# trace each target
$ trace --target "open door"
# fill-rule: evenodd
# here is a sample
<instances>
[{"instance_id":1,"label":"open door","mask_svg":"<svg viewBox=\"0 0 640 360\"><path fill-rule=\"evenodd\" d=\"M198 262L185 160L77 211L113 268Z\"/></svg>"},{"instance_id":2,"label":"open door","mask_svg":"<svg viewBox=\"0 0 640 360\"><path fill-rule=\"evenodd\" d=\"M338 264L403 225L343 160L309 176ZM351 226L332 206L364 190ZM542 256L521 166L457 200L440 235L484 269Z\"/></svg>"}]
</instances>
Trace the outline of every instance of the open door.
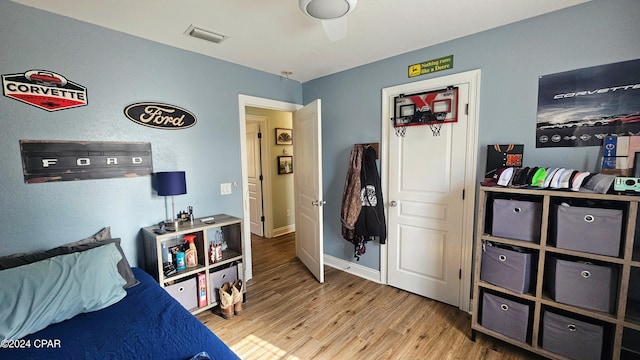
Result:
<instances>
[{"instance_id":1,"label":"open door","mask_svg":"<svg viewBox=\"0 0 640 360\"><path fill-rule=\"evenodd\" d=\"M317 279L320 283L324 283L323 240L323 206L325 202L322 195L321 112L321 101L318 99L293 113L293 138L294 152L293 165L295 181L296 251L296 255Z\"/></svg>"}]
</instances>

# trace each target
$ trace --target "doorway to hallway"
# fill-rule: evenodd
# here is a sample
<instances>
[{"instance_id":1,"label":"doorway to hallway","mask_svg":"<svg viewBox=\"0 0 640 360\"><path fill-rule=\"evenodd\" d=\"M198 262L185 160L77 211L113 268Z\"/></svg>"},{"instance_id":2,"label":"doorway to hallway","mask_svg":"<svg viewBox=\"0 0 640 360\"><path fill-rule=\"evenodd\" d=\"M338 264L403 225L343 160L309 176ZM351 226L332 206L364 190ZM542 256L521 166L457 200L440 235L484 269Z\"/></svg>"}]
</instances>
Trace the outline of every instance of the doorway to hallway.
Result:
<instances>
[{"instance_id":1,"label":"doorway to hallway","mask_svg":"<svg viewBox=\"0 0 640 360\"><path fill-rule=\"evenodd\" d=\"M253 107L274 110L282 112L292 112L292 122L291 133L299 139L288 142L294 146L292 156L298 159L298 164L284 173L287 177L295 173L294 199L295 213L295 219L302 224L296 227L296 255L315 276L319 282L323 282L323 258L322 213L323 196L321 192L322 188L321 130L321 100L317 99L306 106L244 95L238 94L240 138L240 148L242 168L243 219L250 219L249 190L247 172L246 113L247 109ZM250 222L244 220L242 233L243 248L246 260L243 264L245 280L249 280L253 277Z\"/></svg>"},{"instance_id":2,"label":"doorway to hallway","mask_svg":"<svg viewBox=\"0 0 640 360\"><path fill-rule=\"evenodd\" d=\"M294 190L295 168L287 168L292 171L282 173L279 165L287 159L294 159L293 166L295 167L295 160L293 156L293 144L283 144L276 139L276 132L292 129L292 112L245 106L246 128L247 162L246 171L248 179L248 194L250 215L249 220L251 233L268 238L275 237L295 231L295 211Z\"/></svg>"}]
</instances>

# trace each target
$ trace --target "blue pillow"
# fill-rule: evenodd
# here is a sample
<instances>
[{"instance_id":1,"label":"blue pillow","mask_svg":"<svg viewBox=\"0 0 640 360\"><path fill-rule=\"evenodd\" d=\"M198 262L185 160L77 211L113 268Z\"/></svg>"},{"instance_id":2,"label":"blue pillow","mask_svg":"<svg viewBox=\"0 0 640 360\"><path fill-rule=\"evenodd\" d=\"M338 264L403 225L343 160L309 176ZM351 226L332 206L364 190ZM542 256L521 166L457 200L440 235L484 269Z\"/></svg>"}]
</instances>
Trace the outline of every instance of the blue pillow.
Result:
<instances>
[{"instance_id":1,"label":"blue pillow","mask_svg":"<svg viewBox=\"0 0 640 360\"><path fill-rule=\"evenodd\" d=\"M0 340L18 339L45 328L49 325L69 319L81 313L99 310L118 302L126 296L126 292L123 288L125 281L118 271L117 263L123 258L113 242L90 250L57 256L37 262L0 271L0 282L3 288L0 294Z\"/></svg>"}]
</instances>

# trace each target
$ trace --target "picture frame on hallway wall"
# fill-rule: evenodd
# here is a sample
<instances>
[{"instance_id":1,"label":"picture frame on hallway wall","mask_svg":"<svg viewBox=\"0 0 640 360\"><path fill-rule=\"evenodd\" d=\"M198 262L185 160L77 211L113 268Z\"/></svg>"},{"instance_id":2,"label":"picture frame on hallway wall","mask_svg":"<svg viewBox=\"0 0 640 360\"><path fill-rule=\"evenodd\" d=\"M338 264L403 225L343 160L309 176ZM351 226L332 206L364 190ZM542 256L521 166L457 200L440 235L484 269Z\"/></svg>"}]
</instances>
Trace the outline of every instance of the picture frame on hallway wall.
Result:
<instances>
[{"instance_id":1,"label":"picture frame on hallway wall","mask_svg":"<svg viewBox=\"0 0 640 360\"><path fill-rule=\"evenodd\" d=\"M292 174L293 172L293 157L291 156L278 156L278 173L279 175L284 174Z\"/></svg>"},{"instance_id":2,"label":"picture frame on hallway wall","mask_svg":"<svg viewBox=\"0 0 640 360\"><path fill-rule=\"evenodd\" d=\"M276 127L275 132L276 145L292 145L293 143L292 133L292 129L281 128L277 128Z\"/></svg>"}]
</instances>

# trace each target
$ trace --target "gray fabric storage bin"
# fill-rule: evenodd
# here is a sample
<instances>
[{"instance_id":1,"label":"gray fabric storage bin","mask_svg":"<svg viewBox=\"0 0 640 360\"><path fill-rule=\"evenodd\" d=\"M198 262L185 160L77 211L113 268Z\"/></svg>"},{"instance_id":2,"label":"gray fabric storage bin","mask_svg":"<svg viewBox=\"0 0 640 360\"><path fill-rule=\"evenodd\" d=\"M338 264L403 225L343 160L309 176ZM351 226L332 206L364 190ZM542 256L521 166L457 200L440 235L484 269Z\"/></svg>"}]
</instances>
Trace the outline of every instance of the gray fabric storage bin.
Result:
<instances>
[{"instance_id":1,"label":"gray fabric storage bin","mask_svg":"<svg viewBox=\"0 0 640 360\"><path fill-rule=\"evenodd\" d=\"M515 200L495 199L493 205L492 236L521 240L533 242L539 241L540 235L542 208L541 203L526 201Z\"/></svg>"},{"instance_id":2,"label":"gray fabric storage bin","mask_svg":"<svg viewBox=\"0 0 640 360\"><path fill-rule=\"evenodd\" d=\"M555 241L555 246L559 248L573 250L618 257L620 254L620 246L622 233L623 211L618 209L608 209L572 206L566 206L554 205L552 208L554 213L553 216L554 232L552 237Z\"/></svg>"},{"instance_id":3,"label":"gray fabric storage bin","mask_svg":"<svg viewBox=\"0 0 640 360\"><path fill-rule=\"evenodd\" d=\"M552 298L557 302L582 307L588 309L606 312L614 314L617 300L616 296L618 283L618 268L611 266L605 266L559 259L553 257L549 257L548 269L546 273L549 284L548 289Z\"/></svg>"},{"instance_id":4,"label":"gray fabric storage bin","mask_svg":"<svg viewBox=\"0 0 640 360\"><path fill-rule=\"evenodd\" d=\"M210 284L209 288L210 292L209 297L211 303L219 303L219 289L224 283L228 282L232 283L238 279L237 265L232 265L232 266L212 272L210 274Z\"/></svg>"},{"instance_id":5,"label":"gray fabric storage bin","mask_svg":"<svg viewBox=\"0 0 640 360\"><path fill-rule=\"evenodd\" d=\"M530 291L532 254L509 249L496 246L486 242L483 246L480 279L487 282L518 293L526 293Z\"/></svg>"},{"instance_id":6,"label":"gray fabric storage bin","mask_svg":"<svg viewBox=\"0 0 640 360\"><path fill-rule=\"evenodd\" d=\"M526 342L529 322L529 305L506 299L499 296L487 293L483 293L482 306L482 310L480 318L480 324L486 328L506 336L522 342Z\"/></svg>"},{"instance_id":7,"label":"gray fabric storage bin","mask_svg":"<svg viewBox=\"0 0 640 360\"><path fill-rule=\"evenodd\" d=\"M640 331L635 330L630 328L624 328L623 333L622 343L622 347L637 353L640 354Z\"/></svg>"},{"instance_id":8,"label":"gray fabric storage bin","mask_svg":"<svg viewBox=\"0 0 640 360\"><path fill-rule=\"evenodd\" d=\"M174 285L165 286L165 290L181 304L188 310L190 310L198 307L197 290L197 282L196 278L190 278L190 279L173 284Z\"/></svg>"},{"instance_id":9,"label":"gray fabric storage bin","mask_svg":"<svg viewBox=\"0 0 640 360\"><path fill-rule=\"evenodd\" d=\"M601 359L603 344L604 328L601 326L581 321L547 311L544 310L542 324L542 346L544 349L569 358L579 360L597 360Z\"/></svg>"},{"instance_id":10,"label":"gray fabric storage bin","mask_svg":"<svg viewBox=\"0 0 640 360\"><path fill-rule=\"evenodd\" d=\"M640 286L629 286L628 291L628 300L633 301L640 302ZM640 284L640 268L632 267L630 269L630 275L629 284Z\"/></svg>"}]
</instances>

